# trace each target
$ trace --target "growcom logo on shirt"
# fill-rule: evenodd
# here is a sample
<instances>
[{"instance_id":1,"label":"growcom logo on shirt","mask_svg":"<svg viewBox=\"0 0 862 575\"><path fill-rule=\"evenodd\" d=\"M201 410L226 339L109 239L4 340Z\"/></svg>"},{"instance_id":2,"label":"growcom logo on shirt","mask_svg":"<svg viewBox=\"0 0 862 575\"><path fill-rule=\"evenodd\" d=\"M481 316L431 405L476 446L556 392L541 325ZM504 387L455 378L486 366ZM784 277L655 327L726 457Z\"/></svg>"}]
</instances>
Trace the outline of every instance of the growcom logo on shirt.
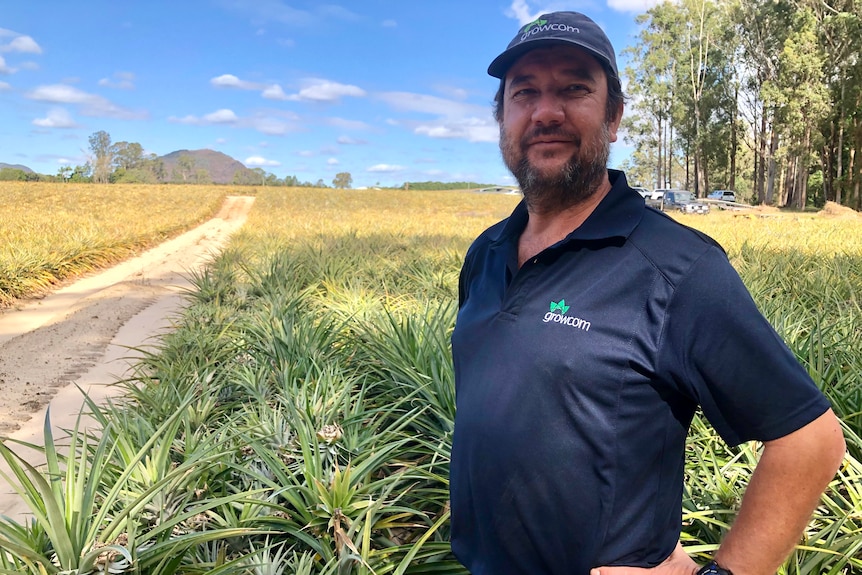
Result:
<instances>
[{"instance_id":1,"label":"growcom logo on shirt","mask_svg":"<svg viewBox=\"0 0 862 575\"><path fill-rule=\"evenodd\" d=\"M564 298L557 302L550 301L550 311L545 314L543 321L546 323L558 323L572 327L584 331L589 331L591 324L590 322L577 317L566 315L571 306L566 305Z\"/></svg>"}]
</instances>

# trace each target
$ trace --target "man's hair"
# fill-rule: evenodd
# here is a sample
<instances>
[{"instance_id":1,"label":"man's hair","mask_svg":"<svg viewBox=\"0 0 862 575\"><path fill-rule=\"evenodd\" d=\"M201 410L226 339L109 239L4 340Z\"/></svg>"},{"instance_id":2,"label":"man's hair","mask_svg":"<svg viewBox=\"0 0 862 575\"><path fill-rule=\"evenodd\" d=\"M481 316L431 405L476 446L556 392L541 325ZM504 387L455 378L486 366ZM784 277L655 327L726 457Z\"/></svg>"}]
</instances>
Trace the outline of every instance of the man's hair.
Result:
<instances>
[{"instance_id":1,"label":"man's hair","mask_svg":"<svg viewBox=\"0 0 862 575\"><path fill-rule=\"evenodd\" d=\"M601 64L604 70L607 78L607 91L606 114L605 122L609 122L615 118L619 112L621 106L624 104L625 98L621 88L621 83L619 79L608 66ZM505 76L501 78L497 93L494 98L493 113L498 124L502 124L504 107L504 102Z\"/></svg>"}]
</instances>

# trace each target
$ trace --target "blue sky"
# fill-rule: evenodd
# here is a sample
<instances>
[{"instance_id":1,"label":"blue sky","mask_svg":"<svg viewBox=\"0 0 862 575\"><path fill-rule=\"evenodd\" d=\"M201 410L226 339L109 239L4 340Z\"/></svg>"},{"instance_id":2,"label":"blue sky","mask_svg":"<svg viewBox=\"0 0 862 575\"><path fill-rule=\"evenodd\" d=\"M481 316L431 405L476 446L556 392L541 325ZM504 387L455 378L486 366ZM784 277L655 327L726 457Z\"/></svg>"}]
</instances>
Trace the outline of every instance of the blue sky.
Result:
<instances>
[{"instance_id":1,"label":"blue sky","mask_svg":"<svg viewBox=\"0 0 862 575\"><path fill-rule=\"evenodd\" d=\"M0 162L25 165L40 173L55 174L61 166L83 164L87 159L89 135L103 129L115 141L139 142L146 152L161 155L180 149L214 149L279 176L294 175L303 181L330 183L337 172L350 171L355 187L399 185L405 181L472 181L503 184L513 183L500 158L490 104L498 82L486 74L487 65L507 44L520 26L543 12L561 9L583 11L604 27L619 55L636 37L635 16L655 4L654 0L586 0L563 2L536 0L369 0L334 3L294 0L189 0L134 2L99 0L0 0ZM612 147L612 166L626 156L626 148L620 142Z\"/></svg>"}]
</instances>

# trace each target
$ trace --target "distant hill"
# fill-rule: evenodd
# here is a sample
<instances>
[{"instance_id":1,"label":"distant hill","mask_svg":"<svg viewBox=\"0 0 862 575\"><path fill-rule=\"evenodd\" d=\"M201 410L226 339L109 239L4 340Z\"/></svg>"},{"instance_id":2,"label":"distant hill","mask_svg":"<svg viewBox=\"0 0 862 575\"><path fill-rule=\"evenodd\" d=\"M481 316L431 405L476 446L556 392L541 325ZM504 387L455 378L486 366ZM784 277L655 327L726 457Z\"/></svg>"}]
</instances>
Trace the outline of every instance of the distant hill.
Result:
<instances>
[{"instance_id":1,"label":"distant hill","mask_svg":"<svg viewBox=\"0 0 862 575\"><path fill-rule=\"evenodd\" d=\"M0 162L0 170L5 168L21 170L27 173L34 173L34 171L28 167L23 165L13 164L9 164Z\"/></svg>"},{"instance_id":2,"label":"distant hill","mask_svg":"<svg viewBox=\"0 0 862 575\"><path fill-rule=\"evenodd\" d=\"M193 159L195 169L203 169L207 171L213 183L222 184L228 184L233 183L235 174L241 172L252 174L251 170L238 161L223 153L208 149L199 150L178 150L160 157L163 163L167 178L171 181L174 169L177 165L181 156L188 155Z\"/></svg>"}]
</instances>

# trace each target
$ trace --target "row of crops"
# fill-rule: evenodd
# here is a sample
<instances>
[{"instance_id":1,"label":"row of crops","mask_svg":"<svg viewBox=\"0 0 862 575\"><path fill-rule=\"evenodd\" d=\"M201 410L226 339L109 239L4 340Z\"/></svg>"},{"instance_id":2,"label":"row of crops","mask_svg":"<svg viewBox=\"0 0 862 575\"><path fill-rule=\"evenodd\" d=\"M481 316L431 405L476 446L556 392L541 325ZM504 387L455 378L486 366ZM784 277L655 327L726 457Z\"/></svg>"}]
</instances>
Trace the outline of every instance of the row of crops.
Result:
<instances>
[{"instance_id":1,"label":"row of crops","mask_svg":"<svg viewBox=\"0 0 862 575\"><path fill-rule=\"evenodd\" d=\"M246 227L205 271L195 274L187 308L171 334L140 363L122 402L90 407L105 428L100 436L73 435L71 457L54 452L49 435L46 469L27 469L3 446L0 451L17 470L16 481L33 510L33 521L22 524L0 518L0 573L279 574L396 574L465 573L449 552L448 468L454 415L454 391L449 339L455 318L457 277L464 251L480 230L509 213L518 198L455 192L261 190ZM862 417L859 410L862 366L862 222L807 216L752 218L718 213L688 221L720 239L756 300L833 403L845 426L849 454L785 569L785 574L862 573ZM699 417L690 431L682 540L690 553L705 555L713 551L734 515L758 454L755 443L729 450Z\"/></svg>"}]
</instances>

